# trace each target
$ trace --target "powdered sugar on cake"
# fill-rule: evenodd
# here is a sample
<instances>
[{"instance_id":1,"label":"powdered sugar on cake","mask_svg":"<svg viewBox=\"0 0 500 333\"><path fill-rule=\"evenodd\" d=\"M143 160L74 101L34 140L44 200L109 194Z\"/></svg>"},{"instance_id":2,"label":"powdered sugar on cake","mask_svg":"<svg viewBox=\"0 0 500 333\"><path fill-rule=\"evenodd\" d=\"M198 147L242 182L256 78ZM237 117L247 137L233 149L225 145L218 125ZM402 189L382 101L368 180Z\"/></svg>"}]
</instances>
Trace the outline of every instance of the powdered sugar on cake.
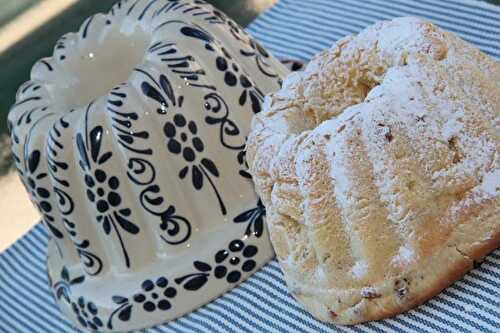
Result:
<instances>
[{"instance_id":1,"label":"powdered sugar on cake","mask_svg":"<svg viewBox=\"0 0 500 333\"><path fill-rule=\"evenodd\" d=\"M415 258L415 254L414 250L406 246L402 246L399 250L398 254L392 259L392 262L397 265L405 265L411 263Z\"/></svg>"},{"instance_id":2,"label":"powdered sugar on cake","mask_svg":"<svg viewBox=\"0 0 500 333\"><path fill-rule=\"evenodd\" d=\"M496 196L499 194L500 190L500 169L496 169L491 172L489 172L484 175L482 184L479 186L479 190L480 190L492 196Z\"/></svg>"},{"instance_id":3,"label":"powdered sugar on cake","mask_svg":"<svg viewBox=\"0 0 500 333\"><path fill-rule=\"evenodd\" d=\"M259 126L254 126L248 142L250 168L256 180L256 188L269 212L273 213L284 207L298 206L304 213L293 218L285 211L268 215L270 231L278 258L283 258L285 278L290 285L300 285L307 295L296 294L310 312L322 320L349 324L378 318L413 307L416 299L427 299L464 271L471 259L485 254L477 250L480 242L499 240L494 234L500 227L498 214L500 181L498 120L500 107L500 65L452 34L417 18L401 18L388 22L380 22L357 35L343 38L331 48L318 54L302 73L291 75L285 82L282 90L267 97L263 113L256 115ZM266 195L276 189L281 189L279 200ZM289 150L288 142L298 142L295 150ZM291 162L293 167L276 167ZM261 166L271 165L272 172ZM293 168L297 174L286 173ZM486 244L483 251L494 245ZM267 150L271 144L276 150Z\"/></svg>"}]
</instances>

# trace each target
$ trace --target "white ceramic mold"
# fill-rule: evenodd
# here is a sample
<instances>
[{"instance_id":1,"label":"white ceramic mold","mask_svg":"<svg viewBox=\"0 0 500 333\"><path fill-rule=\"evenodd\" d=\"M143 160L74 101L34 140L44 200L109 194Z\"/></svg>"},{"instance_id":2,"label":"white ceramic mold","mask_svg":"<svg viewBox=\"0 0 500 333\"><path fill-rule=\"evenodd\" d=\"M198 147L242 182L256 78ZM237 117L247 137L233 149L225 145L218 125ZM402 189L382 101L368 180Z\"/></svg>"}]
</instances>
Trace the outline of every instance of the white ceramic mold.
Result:
<instances>
[{"instance_id":1,"label":"white ceramic mold","mask_svg":"<svg viewBox=\"0 0 500 333\"><path fill-rule=\"evenodd\" d=\"M23 181L51 236L48 248L48 272L55 299L66 316L84 330L127 331L148 327L171 320L191 311L215 298L245 279L273 256L264 221L265 212L256 195L245 165L244 144L253 114L259 112L264 94L278 89L287 70L225 15L201 1L134 0L117 2L108 14L98 14L87 19L78 32L65 35L57 42L52 57L40 60L33 67L30 81L21 86L8 117L16 165Z\"/></svg>"}]
</instances>

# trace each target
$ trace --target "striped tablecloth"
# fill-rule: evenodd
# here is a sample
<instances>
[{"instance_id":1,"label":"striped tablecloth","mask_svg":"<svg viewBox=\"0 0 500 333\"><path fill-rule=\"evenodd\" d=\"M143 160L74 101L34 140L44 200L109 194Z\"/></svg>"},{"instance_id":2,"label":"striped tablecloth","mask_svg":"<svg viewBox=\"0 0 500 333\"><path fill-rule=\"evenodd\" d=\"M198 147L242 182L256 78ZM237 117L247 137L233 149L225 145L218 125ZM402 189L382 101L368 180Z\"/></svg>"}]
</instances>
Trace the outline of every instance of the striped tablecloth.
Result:
<instances>
[{"instance_id":1,"label":"striped tablecloth","mask_svg":"<svg viewBox=\"0 0 500 333\"><path fill-rule=\"evenodd\" d=\"M500 251L498 250L485 259L482 265L471 272L464 278L421 307L392 319L349 327L340 327L321 323L310 317L288 293L277 261L272 261L248 280L232 291L195 312L176 321L147 331L152 332L378 332L500 332ZM444 29L453 31L495 58L500 59L500 8L482 2L458 0L447 1L433 0L408 1L402 0L281 0L277 5L257 19L249 28L250 32L278 57L307 60L318 51L329 46L341 37L360 30L376 21L406 15L420 16L432 20ZM0 256L0 333L21 333L78 332L61 316L48 290L45 266L45 248L48 234L39 225Z\"/></svg>"}]
</instances>

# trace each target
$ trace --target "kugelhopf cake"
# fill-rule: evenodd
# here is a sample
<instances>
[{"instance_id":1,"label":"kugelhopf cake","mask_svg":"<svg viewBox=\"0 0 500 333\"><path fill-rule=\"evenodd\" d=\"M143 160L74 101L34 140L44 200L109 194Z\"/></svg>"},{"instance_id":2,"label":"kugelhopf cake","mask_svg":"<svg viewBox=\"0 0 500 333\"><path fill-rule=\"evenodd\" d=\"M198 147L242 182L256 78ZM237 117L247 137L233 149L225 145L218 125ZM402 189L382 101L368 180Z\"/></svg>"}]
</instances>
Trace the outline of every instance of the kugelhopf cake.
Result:
<instances>
[{"instance_id":1,"label":"kugelhopf cake","mask_svg":"<svg viewBox=\"0 0 500 333\"><path fill-rule=\"evenodd\" d=\"M500 162L499 158L500 64L452 34L418 18L399 18L391 21L377 23L358 34L341 39L331 48L317 55L303 71L289 75L280 91L266 97L263 111L255 116L247 145L247 157L257 190L267 209L267 221L272 241L291 293L318 319L341 324L352 324L391 316L421 304L461 277L473 267L473 263L500 245Z\"/></svg>"}]
</instances>

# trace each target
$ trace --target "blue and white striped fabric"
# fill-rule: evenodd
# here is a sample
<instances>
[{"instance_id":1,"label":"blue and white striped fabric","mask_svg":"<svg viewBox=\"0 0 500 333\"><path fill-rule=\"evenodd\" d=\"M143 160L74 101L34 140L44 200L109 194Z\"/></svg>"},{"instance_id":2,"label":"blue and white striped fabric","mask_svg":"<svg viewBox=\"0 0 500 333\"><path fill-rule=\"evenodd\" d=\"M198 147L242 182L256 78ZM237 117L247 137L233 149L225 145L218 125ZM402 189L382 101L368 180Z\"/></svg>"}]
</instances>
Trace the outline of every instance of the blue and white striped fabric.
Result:
<instances>
[{"instance_id":1,"label":"blue and white striped fabric","mask_svg":"<svg viewBox=\"0 0 500 333\"><path fill-rule=\"evenodd\" d=\"M288 293L277 262L272 261L248 280L232 291L195 312L166 325L151 329L146 332L380 332L500 332L500 249L485 259L484 263L461 280L421 307L392 319L349 327L340 327L321 323L310 317ZM434 0L407 1L403 0L282 0L250 26L249 31L278 57L307 60L318 51L329 46L342 36L359 31L375 21L405 15L412 15L428 18L447 30L453 31L495 58L500 59L500 7L478 2L459 0L446 1ZM48 289L45 265L45 250L48 235L39 224L27 235L0 256L0 333L21 333L78 332L60 314Z\"/></svg>"}]
</instances>

